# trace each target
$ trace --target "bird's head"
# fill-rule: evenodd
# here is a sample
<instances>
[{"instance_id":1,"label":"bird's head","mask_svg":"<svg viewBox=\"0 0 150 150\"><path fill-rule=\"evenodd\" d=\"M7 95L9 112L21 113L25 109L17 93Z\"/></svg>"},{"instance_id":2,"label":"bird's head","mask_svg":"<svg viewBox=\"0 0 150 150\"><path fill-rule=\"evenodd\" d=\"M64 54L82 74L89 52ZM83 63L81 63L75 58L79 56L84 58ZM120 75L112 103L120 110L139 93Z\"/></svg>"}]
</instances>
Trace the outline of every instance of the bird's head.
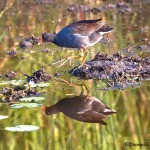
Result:
<instances>
[{"instance_id":1,"label":"bird's head","mask_svg":"<svg viewBox=\"0 0 150 150\"><path fill-rule=\"evenodd\" d=\"M44 111L46 115L51 115L55 114L59 112L56 105L53 105L49 107L43 106L42 107L43 112Z\"/></svg>"},{"instance_id":2,"label":"bird's head","mask_svg":"<svg viewBox=\"0 0 150 150\"><path fill-rule=\"evenodd\" d=\"M51 34L46 32L44 33L43 33L41 38L42 40L42 42L52 42L53 43L56 37L56 34Z\"/></svg>"}]
</instances>

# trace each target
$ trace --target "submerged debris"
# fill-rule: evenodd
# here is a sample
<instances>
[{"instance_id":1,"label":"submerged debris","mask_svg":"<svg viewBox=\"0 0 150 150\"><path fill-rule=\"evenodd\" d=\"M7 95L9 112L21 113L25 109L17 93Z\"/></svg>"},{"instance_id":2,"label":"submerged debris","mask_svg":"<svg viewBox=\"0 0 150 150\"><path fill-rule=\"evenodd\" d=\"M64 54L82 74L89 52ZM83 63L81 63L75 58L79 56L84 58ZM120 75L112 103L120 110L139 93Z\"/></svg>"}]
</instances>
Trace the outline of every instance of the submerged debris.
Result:
<instances>
[{"instance_id":1,"label":"submerged debris","mask_svg":"<svg viewBox=\"0 0 150 150\"><path fill-rule=\"evenodd\" d=\"M97 7L91 8L91 12L94 14L96 14L100 12L108 11L116 8L116 5L114 4L108 4L108 5Z\"/></svg>"},{"instance_id":2,"label":"submerged debris","mask_svg":"<svg viewBox=\"0 0 150 150\"><path fill-rule=\"evenodd\" d=\"M120 2L116 4L116 8L117 7L119 12L122 13L131 12L131 8L130 7L127 3L124 2Z\"/></svg>"},{"instance_id":3,"label":"submerged debris","mask_svg":"<svg viewBox=\"0 0 150 150\"><path fill-rule=\"evenodd\" d=\"M121 52L126 53L133 53L134 55L135 51L144 52L150 52L150 42L147 44L141 45L137 45L129 46L125 48L122 49Z\"/></svg>"},{"instance_id":4,"label":"submerged debris","mask_svg":"<svg viewBox=\"0 0 150 150\"><path fill-rule=\"evenodd\" d=\"M114 40L108 39L110 38L105 38L103 37L100 41L101 44L109 44Z\"/></svg>"},{"instance_id":5,"label":"submerged debris","mask_svg":"<svg viewBox=\"0 0 150 150\"><path fill-rule=\"evenodd\" d=\"M19 100L20 98L34 96L38 96L42 93L38 93L37 90L36 90L32 88L25 89L25 86L17 86L13 88L2 88L2 92L1 90L0 94L2 94L6 97L2 100L5 100L6 102L15 101Z\"/></svg>"},{"instance_id":6,"label":"submerged debris","mask_svg":"<svg viewBox=\"0 0 150 150\"><path fill-rule=\"evenodd\" d=\"M76 67L71 70L70 73L71 74L82 79L89 80L87 79L104 80L111 81L115 84L122 83L126 84L129 81L134 81L138 82L142 79L143 80L150 79L150 59L148 58L144 59L137 57L132 57L124 56L118 53L117 53L112 56L110 56L102 54L97 54L93 60L89 61L88 61L81 67L80 68Z\"/></svg>"},{"instance_id":7,"label":"submerged debris","mask_svg":"<svg viewBox=\"0 0 150 150\"><path fill-rule=\"evenodd\" d=\"M31 37L27 38L20 42L20 44L19 44L21 48L24 48L32 46L36 44L39 44L40 42L40 38L39 37L35 37L33 34Z\"/></svg>"},{"instance_id":8,"label":"submerged debris","mask_svg":"<svg viewBox=\"0 0 150 150\"><path fill-rule=\"evenodd\" d=\"M13 71L8 72L10 73L5 74L5 77L10 79L14 79L17 75L18 74Z\"/></svg>"},{"instance_id":9,"label":"submerged debris","mask_svg":"<svg viewBox=\"0 0 150 150\"><path fill-rule=\"evenodd\" d=\"M54 77L59 77L61 74L59 72L55 72L54 75Z\"/></svg>"},{"instance_id":10,"label":"submerged debris","mask_svg":"<svg viewBox=\"0 0 150 150\"><path fill-rule=\"evenodd\" d=\"M55 0L35 0L35 1L38 5L45 4L45 5L50 4L55 2Z\"/></svg>"},{"instance_id":11,"label":"submerged debris","mask_svg":"<svg viewBox=\"0 0 150 150\"><path fill-rule=\"evenodd\" d=\"M34 6L35 4L40 5L46 5L50 4L55 3L55 0L39 0L27 1L21 0L21 1L24 5L29 7L30 6Z\"/></svg>"},{"instance_id":12,"label":"submerged debris","mask_svg":"<svg viewBox=\"0 0 150 150\"><path fill-rule=\"evenodd\" d=\"M150 52L150 41L148 44L142 45L138 45L134 47L135 49L143 51L144 50L148 50L146 51Z\"/></svg>"},{"instance_id":13,"label":"submerged debris","mask_svg":"<svg viewBox=\"0 0 150 150\"><path fill-rule=\"evenodd\" d=\"M45 48L41 50L43 51L42 52L46 53L50 52L50 49L49 48Z\"/></svg>"},{"instance_id":14,"label":"submerged debris","mask_svg":"<svg viewBox=\"0 0 150 150\"><path fill-rule=\"evenodd\" d=\"M16 56L17 52L16 48L12 48L10 51L6 51L5 54L8 55L12 56Z\"/></svg>"},{"instance_id":15,"label":"submerged debris","mask_svg":"<svg viewBox=\"0 0 150 150\"><path fill-rule=\"evenodd\" d=\"M82 12L80 11L86 12L90 11L90 8L89 7L84 5L73 4L69 6L68 9L69 12Z\"/></svg>"},{"instance_id":16,"label":"submerged debris","mask_svg":"<svg viewBox=\"0 0 150 150\"><path fill-rule=\"evenodd\" d=\"M51 75L47 74L44 69L45 68L43 68L39 70L34 72L31 76L27 75L27 74L23 73L26 77L27 76L27 80L28 84L30 82L38 83L41 82L45 82L50 80L52 78Z\"/></svg>"},{"instance_id":17,"label":"submerged debris","mask_svg":"<svg viewBox=\"0 0 150 150\"><path fill-rule=\"evenodd\" d=\"M131 8L130 7L127 3L123 2L118 2L120 3L112 4L111 3L104 6L90 8L89 6L83 5L73 4L68 7L68 11L71 12L93 12L91 13L96 14L100 12L103 12L115 9L117 9L119 13L124 13L131 12Z\"/></svg>"}]
</instances>

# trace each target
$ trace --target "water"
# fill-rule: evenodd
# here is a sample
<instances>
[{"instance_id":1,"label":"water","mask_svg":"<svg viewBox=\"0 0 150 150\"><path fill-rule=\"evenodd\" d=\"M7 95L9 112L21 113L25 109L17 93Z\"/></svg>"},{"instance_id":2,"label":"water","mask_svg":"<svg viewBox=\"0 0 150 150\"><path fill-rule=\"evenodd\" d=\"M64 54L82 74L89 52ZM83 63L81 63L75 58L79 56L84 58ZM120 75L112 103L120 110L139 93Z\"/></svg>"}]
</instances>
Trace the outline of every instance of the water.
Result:
<instances>
[{"instance_id":1,"label":"water","mask_svg":"<svg viewBox=\"0 0 150 150\"><path fill-rule=\"evenodd\" d=\"M0 103L0 115L5 115L9 117L0 121L0 149L16 149L36 149L40 150L47 149L116 149L148 149L148 146L131 146L133 144L150 144L150 125L149 116L150 112L149 81L144 81L140 87L128 88L124 90L106 91L99 90L103 85L103 83L96 81L90 80L85 82L89 89L92 95L100 99L111 108L117 111L117 114L112 114L106 121L108 126L103 126L99 124L85 123L73 120L65 116L61 113L53 116L46 116L43 112L40 107L32 108L28 108L26 107L18 109L12 108L6 103L4 103L1 96ZM73 66L77 65L79 60L74 60L71 67L67 64L58 69L57 65L52 66L49 64L60 58L64 58L69 55L77 55L79 51L75 50L65 49L64 50L52 44L48 44L45 46L51 50L47 53L41 51L46 47L43 45L33 47L25 51L19 48L18 44L23 39L33 34L38 37L44 31L51 32L58 31L63 27L73 21L83 19L92 19L101 18L109 24L114 27L114 31L105 36L113 41L108 44L96 44L95 46L88 48L90 52L87 59L92 59L97 52L112 54L130 46L144 45L150 42L150 20L148 19L150 6L150 3L147 1L140 3L135 2L130 4L131 12L127 13L120 13L115 9L108 11L104 11L100 13L94 14L90 12L68 12L67 9L70 4L81 4L80 1L58 1L55 3L42 4L38 5L33 2L35 1L27 1L24 3L11 0L13 4L10 8L0 15L0 68L0 73L3 75L13 70L18 74L17 79L24 80L27 78L20 73L23 72L30 75L32 73L32 69L37 70L44 67L45 71L50 74L59 73L61 78L70 82L82 84L82 82L74 77L72 77L67 73ZM53 105L61 99L68 96L75 96L80 94L81 90L81 86L69 86L61 82L51 80L53 81L49 81L49 86L44 88L37 88L41 92L46 92L45 96L46 100L40 102L46 106ZM39 130L28 132L16 132L6 131L4 127L16 126L19 125L32 125L40 127ZM112 2L89 1L85 0L82 3L90 8L105 5ZM139 50L135 50L134 53L126 53L129 55L138 55L141 57L149 57L149 52L147 51L142 52ZM6 51L10 51L14 46L17 50L17 55L13 57L5 54ZM0 8L4 8L4 1L0 1ZM9 79L1 77L0 81L5 81ZM1 85L1 87L7 87L11 85ZM127 141L130 146L125 146Z\"/></svg>"}]
</instances>

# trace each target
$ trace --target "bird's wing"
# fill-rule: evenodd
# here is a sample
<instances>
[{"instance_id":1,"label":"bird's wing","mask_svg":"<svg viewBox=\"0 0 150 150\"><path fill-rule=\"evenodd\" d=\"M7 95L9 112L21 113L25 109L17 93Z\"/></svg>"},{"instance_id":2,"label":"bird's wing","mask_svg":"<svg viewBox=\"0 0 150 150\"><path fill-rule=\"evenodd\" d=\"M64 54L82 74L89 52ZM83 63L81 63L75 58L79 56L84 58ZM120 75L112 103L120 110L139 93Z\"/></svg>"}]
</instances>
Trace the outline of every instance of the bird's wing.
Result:
<instances>
[{"instance_id":1,"label":"bird's wing","mask_svg":"<svg viewBox=\"0 0 150 150\"><path fill-rule=\"evenodd\" d=\"M84 111L82 114L82 112L78 112L78 116L79 114L78 119L79 120L85 122L96 123L100 123L104 125L107 125L107 123L102 120L108 117L104 115L93 110L86 110L88 111Z\"/></svg>"},{"instance_id":2,"label":"bird's wing","mask_svg":"<svg viewBox=\"0 0 150 150\"><path fill-rule=\"evenodd\" d=\"M81 20L73 23L68 26L69 27L70 27L74 35L75 34L79 34L84 36L88 36L100 29L105 23L100 21L103 19L98 19L96 20Z\"/></svg>"}]
</instances>

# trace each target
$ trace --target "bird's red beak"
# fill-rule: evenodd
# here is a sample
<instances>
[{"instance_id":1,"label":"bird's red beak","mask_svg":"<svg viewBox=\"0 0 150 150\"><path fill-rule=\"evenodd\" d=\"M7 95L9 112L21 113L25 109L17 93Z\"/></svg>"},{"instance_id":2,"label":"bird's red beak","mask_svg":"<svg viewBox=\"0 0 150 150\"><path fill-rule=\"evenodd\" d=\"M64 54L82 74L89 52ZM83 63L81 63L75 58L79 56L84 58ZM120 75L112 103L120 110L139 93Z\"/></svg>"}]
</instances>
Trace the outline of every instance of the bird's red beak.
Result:
<instances>
[{"instance_id":1,"label":"bird's red beak","mask_svg":"<svg viewBox=\"0 0 150 150\"><path fill-rule=\"evenodd\" d=\"M46 109L46 106L42 106L41 108L45 113Z\"/></svg>"},{"instance_id":2,"label":"bird's red beak","mask_svg":"<svg viewBox=\"0 0 150 150\"><path fill-rule=\"evenodd\" d=\"M40 36L39 44L42 44L43 43L42 36Z\"/></svg>"}]
</instances>

